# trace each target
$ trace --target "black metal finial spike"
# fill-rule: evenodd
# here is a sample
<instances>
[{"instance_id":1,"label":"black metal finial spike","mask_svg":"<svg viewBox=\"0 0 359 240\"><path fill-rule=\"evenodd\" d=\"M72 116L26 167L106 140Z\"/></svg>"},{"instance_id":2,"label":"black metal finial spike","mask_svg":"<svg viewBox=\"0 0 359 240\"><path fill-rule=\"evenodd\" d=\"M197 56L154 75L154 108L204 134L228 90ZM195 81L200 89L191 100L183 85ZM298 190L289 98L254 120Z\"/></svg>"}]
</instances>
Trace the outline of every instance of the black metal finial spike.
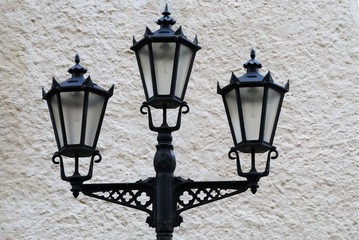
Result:
<instances>
[{"instance_id":1,"label":"black metal finial spike","mask_svg":"<svg viewBox=\"0 0 359 240\"><path fill-rule=\"evenodd\" d=\"M165 16L168 16L172 14L169 12L168 4L166 3L164 11L161 13Z\"/></svg>"},{"instance_id":2,"label":"black metal finial spike","mask_svg":"<svg viewBox=\"0 0 359 240\"><path fill-rule=\"evenodd\" d=\"M251 59L255 59L255 55L256 57L255 52L254 48L251 48L251 50L250 55Z\"/></svg>"},{"instance_id":3,"label":"black metal finial spike","mask_svg":"<svg viewBox=\"0 0 359 240\"><path fill-rule=\"evenodd\" d=\"M78 64L80 63L80 57L78 53L76 53L75 58L75 63Z\"/></svg>"},{"instance_id":4,"label":"black metal finial spike","mask_svg":"<svg viewBox=\"0 0 359 240\"><path fill-rule=\"evenodd\" d=\"M80 57L78 53L75 56L75 63L77 63L68 70L69 73L77 75L78 74L83 74L87 72L87 69L82 66L78 63L80 63Z\"/></svg>"},{"instance_id":5,"label":"black metal finial spike","mask_svg":"<svg viewBox=\"0 0 359 240\"><path fill-rule=\"evenodd\" d=\"M250 54L251 59L247 61L247 62L243 64L244 68L248 69L250 71L255 71L259 70L257 69L262 67L261 63L255 59L256 56L254 48L252 48Z\"/></svg>"},{"instance_id":6,"label":"black metal finial spike","mask_svg":"<svg viewBox=\"0 0 359 240\"><path fill-rule=\"evenodd\" d=\"M157 24L162 26L160 27L162 28L172 28L170 27L176 23L176 22L171 16L170 18L171 13L169 11L168 4L166 4L164 11L162 13L163 16L159 19L158 18Z\"/></svg>"}]
</instances>

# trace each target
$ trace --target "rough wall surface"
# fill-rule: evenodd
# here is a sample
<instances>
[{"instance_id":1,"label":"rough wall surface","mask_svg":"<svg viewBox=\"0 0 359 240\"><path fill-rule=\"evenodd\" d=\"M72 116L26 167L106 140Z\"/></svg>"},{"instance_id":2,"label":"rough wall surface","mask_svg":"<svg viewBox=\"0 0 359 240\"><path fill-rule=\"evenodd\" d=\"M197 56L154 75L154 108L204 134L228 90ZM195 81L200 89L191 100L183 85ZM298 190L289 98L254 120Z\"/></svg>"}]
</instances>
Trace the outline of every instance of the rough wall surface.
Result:
<instances>
[{"instance_id":1,"label":"rough wall surface","mask_svg":"<svg viewBox=\"0 0 359 240\"><path fill-rule=\"evenodd\" d=\"M202 48L198 53L186 97L191 109L190 113L184 116L182 128L174 134L174 144L177 160L176 175L197 180L237 180L235 163L226 157L232 142L221 99L216 93L216 82L226 85L233 71L238 75L243 73L242 65L249 57L249 48L254 47L263 66L262 72L270 70L276 81L283 83L290 79L291 88L285 100L275 142L281 155L273 163L269 177L262 179L257 194L245 193L183 213L184 223L175 229L174 240L213 239L358 239L359 203L359 99L358 81L359 45L359 27L354 20L358 17L357 1L341 0L316 1L312 0L241 0L181 1L169 0L169 5L173 16L190 39L197 34ZM0 155L0 239L155 239L154 230L145 223L147 214L80 195L77 200L72 197L68 184L60 179L58 166L51 163L52 154L56 149L46 104L41 98L41 87L49 88L53 76L60 81L68 79L67 68L72 66L75 53L79 53L93 80L108 88L115 83L115 92L109 103L98 146L104 160L95 166L93 182L132 182L155 175L152 164L157 136L148 130L146 116L140 114L139 108L144 98L134 54L129 50L133 35L140 39L147 25L154 31L165 0L119 1L22 1L0 0L0 112L0 140L2 148Z\"/></svg>"}]
</instances>

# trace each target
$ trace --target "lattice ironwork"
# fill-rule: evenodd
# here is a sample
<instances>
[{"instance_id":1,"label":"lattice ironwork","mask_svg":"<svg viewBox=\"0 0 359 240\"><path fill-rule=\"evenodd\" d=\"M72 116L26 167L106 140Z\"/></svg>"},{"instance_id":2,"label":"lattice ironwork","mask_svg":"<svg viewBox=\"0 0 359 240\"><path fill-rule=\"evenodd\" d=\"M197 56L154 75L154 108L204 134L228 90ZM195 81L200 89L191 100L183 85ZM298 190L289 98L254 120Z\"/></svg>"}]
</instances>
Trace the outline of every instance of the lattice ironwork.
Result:
<instances>
[{"instance_id":1,"label":"lattice ironwork","mask_svg":"<svg viewBox=\"0 0 359 240\"><path fill-rule=\"evenodd\" d=\"M153 204L154 194L153 182L153 178L143 181L139 181L135 183L113 184L85 184L81 185L81 192L85 195L99 199L133 208L144 211L151 215L152 215Z\"/></svg>"},{"instance_id":2,"label":"lattice ironwork","mask_svg":"<svg viewBox=\"0 0 359 240\"><path fill-rule=\"evenodd\" d=\"M184 211L192 208L212 202L238 194L247 190L248 188L248 181L237 181L201 182L196 182L189 180L182 180L182 182L177 186L175 191L176 195L175 199L177 208L177 215Z\"/></svg>"}]
</instances>

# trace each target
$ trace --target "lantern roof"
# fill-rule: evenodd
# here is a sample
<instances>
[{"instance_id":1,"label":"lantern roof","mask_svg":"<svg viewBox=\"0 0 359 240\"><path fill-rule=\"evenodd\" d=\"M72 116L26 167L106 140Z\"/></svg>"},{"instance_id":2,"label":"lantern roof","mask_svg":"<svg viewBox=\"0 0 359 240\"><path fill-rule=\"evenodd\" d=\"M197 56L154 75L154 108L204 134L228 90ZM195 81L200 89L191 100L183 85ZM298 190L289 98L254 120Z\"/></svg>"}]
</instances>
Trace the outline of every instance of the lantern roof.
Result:
<instances>
[{"instance_id":1,"label":"lantern roof","mask_svg":"<svg viewBox=\"0 0 359 240\"><path fill-rule=\"evenodd\" d=\"M80 65L80 58L77 53L75 56L75 65L71 67L68 71L72 76L64 82L58 83L54 77L53 79L51 89L46 93L43 88L43 99L48 100L55 92L62 91L79 91L85 88L89 88L93 92L95 92L101 95L105 95L109 97L113 95L114 85L107 91L93 82L90 76L85 79L84 75L87 71L87 69Z\"/></svg>"},{"instance_id":2,"label":"lantern roof","mask_svg":"<svg viewBox=\"0 0 359 240\"><path fill-rule=\"evenodd\" d=\"M262 67L261 63L255 59L255 51L252 47L250 54L251 59L246 62L243 65L246 70L247 68L247 72L241 76L237 77L233 72L230 79L230 84L220 89L219 83L217 83L217 93L221 94L230 90L239 85L243 87L248 87L261 86L269 84L271 87L276 89L282 92L289 92L289 80L284 87L273 80L273 79L269 70L264 76L260 74L258 69Z\"/></svg>"},{"instance_id":3,"label":"lantern roof","mask_svg":"<svg viewBox=\"0 0 359 240\"><path fill-rule=\"evenodd\" d=\"M133 46L129 49L135 51L143 46L149 42L158 41L169 41L176 42L178 41L188 46L194 50L197 51L202 48L198 44L198 40L197 35L193 41L189 41L184 34L181 25L177 30L173 30L172 27L177 21L171 17L171 13L169 11L167 3L164 10L161 15L164 15L155 22L161 27L159 29L153 32L147 26L145 30L144 38L138 41L133 36Z\"/></svg>"}]
</instances>

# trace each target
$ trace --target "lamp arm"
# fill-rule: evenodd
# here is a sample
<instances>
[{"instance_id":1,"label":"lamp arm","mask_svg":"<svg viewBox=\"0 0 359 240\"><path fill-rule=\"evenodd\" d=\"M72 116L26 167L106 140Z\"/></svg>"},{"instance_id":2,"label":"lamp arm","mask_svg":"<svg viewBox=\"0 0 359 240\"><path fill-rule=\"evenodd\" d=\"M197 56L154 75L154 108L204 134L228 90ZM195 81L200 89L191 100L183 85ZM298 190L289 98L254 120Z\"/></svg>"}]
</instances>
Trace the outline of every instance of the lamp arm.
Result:
<instances>
[{"instance_id":1,"label":"lamp arm","mask_svg":"<svg viewBox=\"0 0 359 240\"><path fill-rule=\"evenodd\" d=\"M244 192L248 189L249 185L247 181L200 181L196 182L189 179L187 180L177 177L176 176L175 180L179 182L176 184L174 192L177 209L177 215L184 211L209 203L223 199Z\"/></svg>"},{"instance_id":2,"label":"lamp arm","mask_svg":"<svg viewBox=\"0 0 359 240\"><path fill-rule=\"evenodd\" d=\"M81 192L85 195L91 197L106 201L132 208L146 212L152 216L152 207L154 199L154 178L149 178L145 180L140 180L136 182L132 183L118 183L86 184L81 184L73 187L72 191L77 191Z\"/></svg>"}]
</instances>

